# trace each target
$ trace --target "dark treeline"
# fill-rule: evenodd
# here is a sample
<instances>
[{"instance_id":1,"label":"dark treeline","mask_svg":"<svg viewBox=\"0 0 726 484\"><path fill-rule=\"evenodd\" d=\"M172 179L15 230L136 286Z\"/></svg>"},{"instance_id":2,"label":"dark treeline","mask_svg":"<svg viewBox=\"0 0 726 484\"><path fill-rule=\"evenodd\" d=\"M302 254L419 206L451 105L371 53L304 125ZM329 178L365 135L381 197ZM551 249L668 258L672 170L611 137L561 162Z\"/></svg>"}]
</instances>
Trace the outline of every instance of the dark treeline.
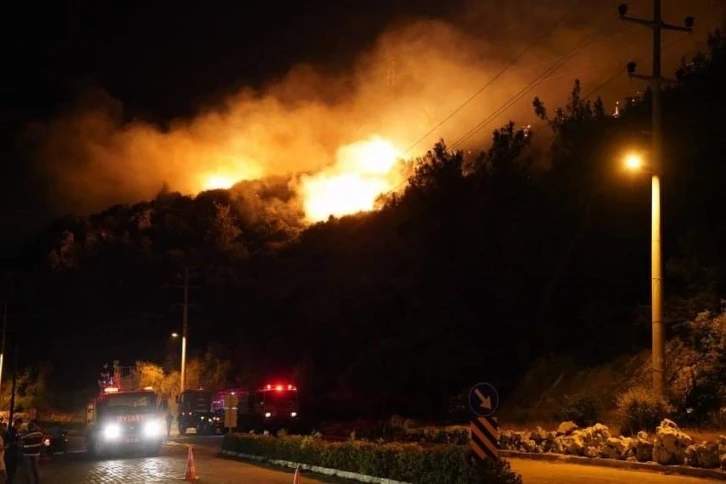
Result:
<instances>
[{"instance_id":1,"label":"dark treeline","mask_svg":"<svg viewBox=\"0 0 726 484\"><path fill-rule=\"evenodd\" d=\"M442 142L420 161L404 192L386 199L381 211L331 220L306 228L300 221L285 180L245 182L228 191L205 192L194 198L164 191L154 200L131 206L116 206L92 217L58 220L24 254L7 265L10 296L22 328L39 328L54 344L25 342L41 358L52 360L58 379L77 386L94 377L98 364L115 358L163 360L169 351L168 332L179 331L182 271L191 266L191 347L201 351L210 340L220 341L235 369L229 380L243 382L272 375L295 377L307 401L321 411L370 415L397 412L413 415L442 415L448 398L477 381L490 381L507 393L534 359L552 353L567 354L588 365L649 345L650 180L647 174L626 174L619 163L628 149L649 149L650 108L648 95L623 107L615 118L597 101L582 100L580 84L575 83L569 103L558 110L535 99L534 112L543 120L541 128L527 133L508 124L494 133L491 147L473 159L448 150ZM726 42L718 33L709 39L710 50L687 63L677 72L679 83L664 92L665 133L663 195L664 259L666 263L667 324L672 334L699 310L718 307L723 289L726 154L722 123L725 110ZM534 149L533 139L549 139L546 149Z\"/></svg>"}]
</instances>

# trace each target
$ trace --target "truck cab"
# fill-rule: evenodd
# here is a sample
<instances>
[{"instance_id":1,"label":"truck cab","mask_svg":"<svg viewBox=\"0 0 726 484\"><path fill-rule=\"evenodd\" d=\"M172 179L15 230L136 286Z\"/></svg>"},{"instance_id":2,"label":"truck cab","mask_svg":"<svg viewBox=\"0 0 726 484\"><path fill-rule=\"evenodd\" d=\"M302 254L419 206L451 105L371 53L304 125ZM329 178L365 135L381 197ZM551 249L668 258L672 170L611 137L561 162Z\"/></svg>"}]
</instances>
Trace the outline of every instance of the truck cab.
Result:
<instances>
[{"instance_id":1,"label":"truck cab","mask_svg":"<svg viewBox=\"0 0 726 484\"><path fill-rule=\"evenodd\" d=\"M298 391L296 386L289 384L268 384L252 394L250 404L252 416L256 427L266 430L274 430L282 428L289 428L298 423L299 407Z\"/></svg>"},{"instance_id":2,"label":"truck cab","mask_svg":"<svg viewBox=\"0 0 726 484\"><path fill-rule=\"evenodd\" d=\"M177 422L179 435L185 435L188 429L194 428L199 435L212 434L215 430L214 421L214 414L212 410L212 400L213 392L206 390L200 389L198 390L186 390L179 395L177 400L178 406Z\"/></svg>"},{"instance_id":3,"label":"truck cab","mask_svg":"<svg viewBox=\"0 0 726 484\"><path fill-rule=\"evenodd\" d=\"M156 455L160 452L165 436L165 428L158 395L153 390L121 391L116 387L106 387L100 396L89 404L87 415L87 427L86 438L88 451L95 456L117 452L126 449L141 450L150 455Z\"/></svg>"}]
</instances>

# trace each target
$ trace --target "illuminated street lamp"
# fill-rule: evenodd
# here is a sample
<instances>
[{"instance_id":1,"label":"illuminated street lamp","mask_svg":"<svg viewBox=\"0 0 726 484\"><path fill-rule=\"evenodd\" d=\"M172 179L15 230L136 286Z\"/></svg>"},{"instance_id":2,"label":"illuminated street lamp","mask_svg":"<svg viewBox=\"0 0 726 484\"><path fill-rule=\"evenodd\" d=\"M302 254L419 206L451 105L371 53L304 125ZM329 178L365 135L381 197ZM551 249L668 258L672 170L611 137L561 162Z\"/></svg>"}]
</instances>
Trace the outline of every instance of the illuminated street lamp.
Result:
<instances>
[{"instance_id":1,"label":"illuminated street lamp","mask_svg":"<svg viewBox=\"0 0 726 484\"><path fill-rule=\"evenodd\" d=\"M626 169L633 171L640 171L643 167L643 159L641 155L637 153L630 153L625 157L624 161Z\"/></svg>"},{"instance_id":2,"label":"illuminated street lamp","mask_svg":"<svg viewBox=\"0 0 726 484\"><path fill-rule=\"evenodd\" d=\"M180 380L180 390L182 393L185 389L186 375L186 336L182 336L181 366L180 370L181 374ZM174 332L170 334L173 339L176 339L180 337L179 333Z\"/></svg>"},{"instance_id":3,"label":"illuminated street lamp","mask_svg":"<svg viewBox=\"0 0 726 484\"><path fill-rule=\"evenodd\" d=\"M652 342L653 380L655 393L663 396L664 388L665 361L665 344L662 317L662 271L661 248L661 199L660 174L653 165L652 159L648 170L651 176L651 312ZM631 153L626 156L624 160L626 168L631 171L643 171L646 164L642 155L635 153Z\"/></svg>"}]
</instances>

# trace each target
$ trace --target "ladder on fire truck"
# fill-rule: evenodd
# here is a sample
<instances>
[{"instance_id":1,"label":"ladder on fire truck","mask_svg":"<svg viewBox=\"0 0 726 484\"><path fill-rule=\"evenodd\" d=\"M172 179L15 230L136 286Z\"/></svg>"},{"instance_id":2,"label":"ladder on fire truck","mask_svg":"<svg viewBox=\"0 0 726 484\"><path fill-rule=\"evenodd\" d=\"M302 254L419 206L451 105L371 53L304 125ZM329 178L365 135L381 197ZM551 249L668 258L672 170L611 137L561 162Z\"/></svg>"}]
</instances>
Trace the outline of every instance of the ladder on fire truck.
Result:
<instances>
[{"instance_id":1,"label":"ladder on fire truck","mask_svg":"<svg viewBox=\"0 0 726 484\"><path fill-rule=\"evenodd\" d=\"M118 360L114 360L112 368L112 373L109 378L102 372L101 386L101 390L103 393L106 387L114 387L118 389L118 391L133 391L139 389L140 379L140 373L137 366L121 366Z\"/></svg>"}]
</instances>

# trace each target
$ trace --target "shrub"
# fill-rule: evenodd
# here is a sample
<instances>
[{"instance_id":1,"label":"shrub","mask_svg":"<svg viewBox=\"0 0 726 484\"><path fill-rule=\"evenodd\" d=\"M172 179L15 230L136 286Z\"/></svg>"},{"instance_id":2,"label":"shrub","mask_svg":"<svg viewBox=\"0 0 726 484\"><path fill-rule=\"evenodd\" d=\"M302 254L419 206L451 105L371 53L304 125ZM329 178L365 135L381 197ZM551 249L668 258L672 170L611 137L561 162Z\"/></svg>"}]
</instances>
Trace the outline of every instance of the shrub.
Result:
<instances>
[{"instance_id":1,"label":"shrub","mask_svg":"<svg viewBox=\"0 0 726 484\"><path fill-rule=\"evenodd\" d=\"M688 426L695 426L712 425L718 421L721 404L721 400L718 395L719 388L713 380L698 382L688 389L683 402L678 407L677 416L679 423Z\"/></svg>"},{"instance_id":2,"label":"shrub","mask_svg":"<svg viewBox=\"0 0 726 484\"><path fill-rule=\"evenodd\" d=\"M594 425L598 419L601 407L599 399L592 395L588 394L581 394L574 396L565 396L558 409L555 413L555 418L561 421L573 421L579 426L584 427Z\"/></svg>"},{"instance_id":3,"label":"shrub","mask_svg":"<svg viewBox=\"0 0 726 484\"><path fill-rule=\"evenodd\" d=\"M423 447L417 444L376 444L364 441L327 442L315 437L290 436L281 438L243 434L231 434L224 437L222 449L226 451L319 466L412 483L441 484L522 484L521 477L512 472L508 462L503 460L489 461L475 465L471 464L471 454L467 446L445 445Z\"/></svg>"},{"instance_id":4,"label":"shrub","mask_svg":"<svg viewBox=\"0 0 726 484\"><path fill-rule=\"evenodd\" d=\"M666 400L654 394L648 389L641 387L633 387L617 397L617 407L621 423L621 433L624 435L635 435L638 431L642 430L653 432L656 428L660 421L667 417L673 410Z\"/></svg>"}]
</instances>

